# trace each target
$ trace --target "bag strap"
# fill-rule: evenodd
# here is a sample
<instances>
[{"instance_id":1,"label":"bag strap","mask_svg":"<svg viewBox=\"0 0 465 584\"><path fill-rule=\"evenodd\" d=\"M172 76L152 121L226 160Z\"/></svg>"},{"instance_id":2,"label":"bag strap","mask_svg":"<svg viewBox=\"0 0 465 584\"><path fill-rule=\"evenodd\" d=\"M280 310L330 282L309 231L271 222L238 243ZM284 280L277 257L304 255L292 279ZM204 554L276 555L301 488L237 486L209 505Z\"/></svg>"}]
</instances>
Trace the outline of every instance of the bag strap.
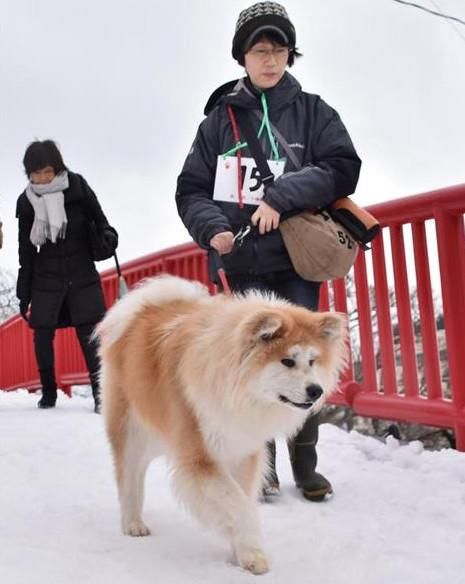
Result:
<instances>
[{"instance_id":1,"label":"bag strap","mask_svg":"<svg viewBox=\"0 0 465 584\"><path fill-rule=\"evenodd\" d=\"M274 176L270 169L265 155L254 130L251 120L247 111L239 108L234 108L234 113L236 116L250 152L255 160L260 175L261 181L265 186L274 182Z\"/></svg>"},{"instance_id":2,"label":"bag strap","mask_svg":"<svg viewBox=\"0 0 465 584\"><path fill-rule=\"evenodd\" d=\"M274 135L282 147L289 159L297 170L301 170L302 166L296 155L280 131L276 127L273 123L269 122ZM254 115L261 121L263 116L256 110L253 110Z\"/></svg>"}]
</instances>

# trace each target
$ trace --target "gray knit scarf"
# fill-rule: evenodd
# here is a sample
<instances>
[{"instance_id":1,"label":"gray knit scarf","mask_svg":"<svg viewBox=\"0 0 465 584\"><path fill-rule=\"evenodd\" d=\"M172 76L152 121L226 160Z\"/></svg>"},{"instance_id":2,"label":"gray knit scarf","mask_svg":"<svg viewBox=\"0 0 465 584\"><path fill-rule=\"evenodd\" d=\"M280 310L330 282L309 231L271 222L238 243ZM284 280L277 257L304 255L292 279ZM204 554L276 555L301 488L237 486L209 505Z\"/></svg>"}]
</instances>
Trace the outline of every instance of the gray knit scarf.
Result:
<instances>
[{"instance_id":1,"label":"gray knit scarf","mask_svg":"<svg viewBox=\"0 0 465 584\"><path fill-rule=\"evenodd\" d=\"M63 191L69 187L68 173L64 171L55 176L51 182L47 184L34 184L30 182L26 188L26 195L34 210L34 220L30 235L30 240L33 245L38 246L42 246L48 238L51 242L56 243L57 238L64 239L68 222L64 206L64 196Z\"/></svg>"}]
</instances>

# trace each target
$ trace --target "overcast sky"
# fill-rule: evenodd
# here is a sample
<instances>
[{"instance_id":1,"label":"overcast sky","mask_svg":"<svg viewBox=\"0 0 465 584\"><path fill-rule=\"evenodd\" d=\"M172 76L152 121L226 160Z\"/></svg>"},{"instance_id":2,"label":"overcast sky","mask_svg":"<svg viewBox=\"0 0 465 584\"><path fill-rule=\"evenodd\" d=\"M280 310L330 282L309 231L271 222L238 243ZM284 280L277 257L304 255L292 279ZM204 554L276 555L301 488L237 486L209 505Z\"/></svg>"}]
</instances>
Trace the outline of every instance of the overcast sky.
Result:
<instances>
[{"instance_id":1,"label":"overcast sky","mask_svg":"<svg viewBox=\"0 0 465 584\"><path fill-rule=\"evenodd\" d=\"M190 239L177 216L174 201L176 179L203 115L203 107L210 93L223 82L242 76L243 71L231 57L230 48L238 11L254 3L241 0L174 0L170 2L155 0L0 0L0 215L4 221L5 247L0 253L0 266L16 270L16 240L15 201L26 185L21 162L27 144L34 139L56 139L69 168L84 175L97 194L108 217L120 233L120 259L125 261ZM389 0L287 0L284 4L297 30L297 45L304 54L292 71L307 92L318 93L340 113L364 162L355 198L364 205L465 182L465 27ZM420 0L423 5L465 19L465 0Z\"/></svg>"}]
</instances>

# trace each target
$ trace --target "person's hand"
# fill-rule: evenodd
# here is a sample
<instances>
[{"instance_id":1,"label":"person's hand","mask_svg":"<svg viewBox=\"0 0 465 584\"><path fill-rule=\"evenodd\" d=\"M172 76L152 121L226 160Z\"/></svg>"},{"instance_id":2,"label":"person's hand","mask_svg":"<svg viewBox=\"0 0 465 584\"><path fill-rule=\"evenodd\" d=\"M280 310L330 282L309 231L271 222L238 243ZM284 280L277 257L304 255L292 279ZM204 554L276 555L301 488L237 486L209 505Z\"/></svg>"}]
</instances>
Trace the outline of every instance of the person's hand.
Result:
<instances>
[{"instance_id":1,"label":"person's hand","mask_svg":"<svg viewBox=\"0 0 465 584\"><path fill-rule=\"evenodd\" d=\"M30 302L30 300L28 299L21 299L19 305L19 310L22 317L26 322L30 322L27 315Z\"/></svg>"},{"instance_id":2,"label":"person's hand","mask_svg":"<svg viewBox=\"0 0 465 584\"><path fill-rule=\"evenodd\" d=\"M261 201L255 212L252 214L251 221L254 226L258 227L259 233L262 234L269 232L278 228L280 220L280 213L263 201Z\"/></svg>"},{"instance_id":3,"label":"person's hand","mask_svg":"<svg viewBox=\"0 0 465 584\"><path fill-rule=\"evenodd\" d=\"M117 248L118 244L118 235L116 231L113 227L109 226L108 226L104 228L102 235L106 245L109 249L113 250Z\"/></svg>"},{"instance_id":4,"label":"person's hand","mask_svg":"<svg viewBox=\"0 0 465 584\"><path fill-rule=\"evenodd\" d=\"M227 254L231 252L233 248L234 242L234 235L231 231L227 231L216 234L209 242L210 246L214 249L221 255Z\"/></svg>"}]
</instances>

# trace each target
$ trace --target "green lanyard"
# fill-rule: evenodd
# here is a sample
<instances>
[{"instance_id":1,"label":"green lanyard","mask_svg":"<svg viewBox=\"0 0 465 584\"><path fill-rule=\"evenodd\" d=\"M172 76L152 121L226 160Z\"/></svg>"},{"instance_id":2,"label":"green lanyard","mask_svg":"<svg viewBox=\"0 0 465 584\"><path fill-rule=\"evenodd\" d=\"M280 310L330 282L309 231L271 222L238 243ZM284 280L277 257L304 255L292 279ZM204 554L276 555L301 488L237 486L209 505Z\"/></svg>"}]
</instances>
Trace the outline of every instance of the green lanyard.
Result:
<instances>
[{"instance_id":1,"label":"green lanyard","mask_svg":"<svg viewBox=\"0 0 465 584\"><path fill-rule=\"evenodd\" d=\"M261 97L261 101L263 113L263 116L261 124L257 134L257 138L260 139L262 135L264 129L266 129L268 137L271 147L274 159L279 160L280 158L278 149L277 144L272 132L271 125L269 119L269 113L268 106L265 93L262 91ZM225 157L234 155L237 151L248 146L247 142L238 142L234 147L223 154L222 156Z\"/></svg>"}]
</instances>

